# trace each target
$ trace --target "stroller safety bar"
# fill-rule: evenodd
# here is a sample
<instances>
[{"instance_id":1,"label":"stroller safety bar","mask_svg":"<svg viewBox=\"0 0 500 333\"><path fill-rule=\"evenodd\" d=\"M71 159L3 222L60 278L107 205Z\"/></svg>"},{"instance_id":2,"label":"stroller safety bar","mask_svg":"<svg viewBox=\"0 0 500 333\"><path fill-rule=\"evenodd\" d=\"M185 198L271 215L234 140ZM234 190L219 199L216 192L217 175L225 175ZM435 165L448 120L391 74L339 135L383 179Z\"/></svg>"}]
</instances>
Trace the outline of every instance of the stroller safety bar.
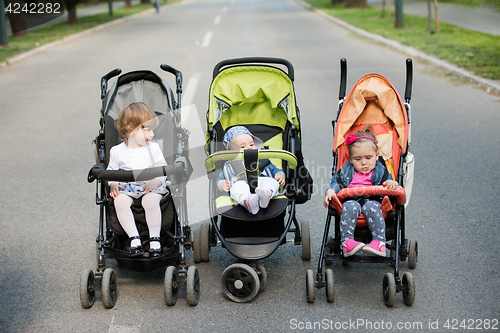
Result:
<instances>
[{"instance_id":1,"label":"stroller safety bar","mask_svg":"<svg viewBox=\"0 0 500 333\"><path fill-rule=\"evenodd\" d=\"M284 160L288 162L288 167L291 169L295 169L297 165L297 159L294 154L284 150L271 149L258 150L258 158L263 159L276 158ZM213 171L215 168L215 163L219 161L238 160L243 160L243 151L221 151L213 154L208 157L205 161L205 166L208 171Z\"/></svg>"},{"instance_id":2,"label":"stroller safety bar","mask_svg":"<svg viewBox=\"0 0 500 333\"><path fill-rule=\"evenodd\" d=\"M166 176L184 173L185 171L185 166L183 162L176 162L172 165L170 165L139 170L106 170L106 169L103 163L98 163L89 171L88 178L88 182L91 183L95 180L104 181L119 181L123 182L146 181L157 177Z\"/></svg>"},{"instance_id":3,"label":"stroller safety bar","mask_svg":"<svg viewBox=\"0 0 500 333\"><path fill-rule=\"evenodd\" d=\"M396 202L401 205L404 205L406 202L406 194L404 188L400 186L396 189L390 192L386 187L382 186L367 186L365 187L360 187L346 188L342 189L338 192L336 196L340 202L341 202L348 198L352 198L362 196L383 196L396 197Z\"/></svg>"}]
</instances>

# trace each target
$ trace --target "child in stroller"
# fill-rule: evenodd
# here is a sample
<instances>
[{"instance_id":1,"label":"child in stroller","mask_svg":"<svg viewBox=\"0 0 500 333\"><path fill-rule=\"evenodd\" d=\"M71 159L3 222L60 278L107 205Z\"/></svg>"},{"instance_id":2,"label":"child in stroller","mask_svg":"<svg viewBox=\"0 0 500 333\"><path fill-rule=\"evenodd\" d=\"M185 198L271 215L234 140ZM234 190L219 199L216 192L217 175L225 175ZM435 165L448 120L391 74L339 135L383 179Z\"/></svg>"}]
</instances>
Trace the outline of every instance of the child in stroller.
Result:
<instances>
[{"instance_id":1,"label":"child in stroller","mask_svg":"<svg viewBox=\"0 0 500 333\"><path fill-rule=\"evenodd\" d=\"M161 222L161 215L160 203L163 194L168 192L166 185L166 176L161 176L148 181L123 183L123 182L110 181L110 195L114 200L115 211L120 224L130 239L130 254L134 256L143 254L144 252L131 207L135 198L141 198L141 204L145 211L146 220L149 232L150 247L148 251L150 258L157 258L163 255L160 236ZM117 121L117 129L124 138L123 142L111 148L110 153L110 159L107 170L134 170L167 165L158 143L151 141L154 135L153 130L157 125L158 121L154 112L141 102L136 102L128 105L120 114Z\"/></svg>"},{"instance_id":2,"label":"child in stroller","mask_svg":"<svg viewBox=\"0 0 500 333\"><path fill-rule=\"evenodd\" d=\"M224 166L223 170L219 175L217 181L218 189L230 193L231 198L247 209L253 215L257 214L260 208L267 208L271 198L276 197L279 193L279 185L285 186L285 175L283 171L270 162L265 167L261 172L255 192L252 195L250 188L245 179L239 179L245 175L245 169L242 161L227 161ZM244 126L236 126L229 129L226 133L223 140L225 147L230 150L253 149L261 149L263 145L262 140L252 135L250 131Z\"/></svg>"},{"instance_id":3,"label":"child in stroller","mask_svg":"<svg viewBox=\"0 0 500 333\"><path fill-rule=\"evenodd\" d=\"M348 257L362 251L366 253L385 257L386 253L385 221L383 215L379 196L361 196L352 198L344 203L340 220L340 228L342 248L344 257ZM329 206L332 197L344 187L348 188L383 184L390 192L398 188L398 183L392 179L392 176L378 159L378 148L376 138L368 124L364 129L348 136L346 140L350 160L333 176L324 201L325 208ZM372 234L372 241L367 245L354 239L354 232L360 212L364 215L367 220L369 228Z\"/></svg>"}]
</instances>

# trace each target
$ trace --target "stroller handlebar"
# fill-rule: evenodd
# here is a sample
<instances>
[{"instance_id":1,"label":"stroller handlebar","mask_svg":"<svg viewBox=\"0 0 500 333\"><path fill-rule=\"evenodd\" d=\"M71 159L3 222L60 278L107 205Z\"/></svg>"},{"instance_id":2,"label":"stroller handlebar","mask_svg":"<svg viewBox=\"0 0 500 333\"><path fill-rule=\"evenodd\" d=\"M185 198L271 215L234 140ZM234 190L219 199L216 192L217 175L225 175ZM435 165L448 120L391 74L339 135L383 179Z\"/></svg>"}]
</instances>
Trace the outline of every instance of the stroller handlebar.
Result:
<instances>
[{"instance_id":1,"label":"stroller handlebar","mask_svg":"<svg viewBox=\"0 0 500 333\"><path fill-rule=\"evenodd\" d=\"M254 63L271 64L277 64L284 65L287 69L289 78L294 82L294 69L292 64L288 61L284 59L279 58L265 57L246 57L244 58L228 59L220 62L214 67L213 74L213 80L217 76L223 67L231 65L246 64Z\"/></svg>"},{"instance_id":2,"label":"stroller handlebar","mask_svg":"<svg viewBox=\"0 0 500 333\"><path fill-rule=\"evenodd\" d=\"M90 183L95 180L104 181L119 181L123 182L146 181L158 177L173 175L184 171L185 167L183 163L175 163L172 165L157 167L140 170L106 170L104 163L98 163L91 168L88 175L88 182Z\"/></svg>"},{"instance_id":3,"label":"stroller handlebar","mask_svg":"<svg viewBox=\"0 0 500 333\"><path fill-rule=\"evenodd\" d=\"M284 150L274 149L264 149L258 151L259 159L263 159L276 158L284 160L288 162L288 167L291 169L295 169L297 165L297 159L294 154ZM244 156L243 151L221 151L213 154L208 157L205 161L205 166L208 171L213 171L215 168L215 163L219 161L238 160L243 160Z\"/></svg>"}]
</instances>

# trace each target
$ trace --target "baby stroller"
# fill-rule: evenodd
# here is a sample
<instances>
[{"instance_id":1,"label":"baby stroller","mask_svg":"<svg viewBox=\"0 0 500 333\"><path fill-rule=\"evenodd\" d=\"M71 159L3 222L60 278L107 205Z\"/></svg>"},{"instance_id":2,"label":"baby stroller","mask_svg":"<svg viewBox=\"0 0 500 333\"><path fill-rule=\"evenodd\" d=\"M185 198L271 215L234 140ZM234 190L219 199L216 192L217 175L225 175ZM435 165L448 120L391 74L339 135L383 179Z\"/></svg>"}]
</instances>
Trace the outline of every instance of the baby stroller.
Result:
<instances>
[{"instance_id":1,"label":"baby stroller","mask_svg":"<svg viewBox=\"0 0 500 333\"><path fill-rule=\"evenodd\" d=\"M347 147L344 143L344 137L363 129L366 124L371 124L379 145L379 154L384 160L387 168L399 185L396 191L390 192L383 186L344 188L331 201L326 220L316 278L312 270L308 270L306 277L307 299L311 304L315 299L315 288L326 288L327 302L334 302L334 280L332 268L324 270L324 265L336 261L341 261L345 265L349 262L376 263L390 263L394 268L394 273L387 273L383 278L383 297L385 305L390 307L394 305L397 292L402 292L405 305L413 305L415 294L415 283L411 273L405 272L401 278L399 272L399 260L404 261L408 258L409 268L416 268L418 249L416 240L405 239L405 208L410 196L413 179L413 154L409 152L410 138L410 105L412 78L412 60L406 59L406 89L404 102L390 82L380 74L368 74L359 79L345 99L345 93L347 65L346 60L341 59L340 105L336 119L332 122L334 133L333 164L332 176L349 160ZM343 256L340 241L340 219L343 199L358 197L361 189L364 195L384 196L382 204L386 227L387 248L390 252L390 256L380 257L365 255ZM372 236L364 217L360 215L354 235L355 240L368 244ZM335 220L335 237L329 237L329 231L332 216Z\"/></svg>"},{"instance_id":2,"label":"baby stroller","mask_svg":"<svg viewBox=\"0 0 500 333\"><path fill-rule=\"evenodd\" d=\"M225 60L217 64L214 68L207 115L207 140L206 151L209 156L206 160L209 181L211 222L204 222L199 229L194 230L193 238L195 262L208 261L210 247L216 246L218 237L224 247L241 262L226 267L222 275L222 286L224 294L233 302L247 302L253 299L268 281L265 267L257 261L268 257L282 244L286 243L286 234L292 231L295 235L294 241L296 245L302 244L302 260L310 260L310 248L309 221L302 221L299 225L295 212L296 204L303 203L310 199L313 181L304 165L301 149L301 132L299 111L296 105L293 83L294 71L292 64L284 59L257 57ZM259 164L264 159L269 159L272 163L285 172L287 185L283 194L272 199L268 207L253 215L232 200L228 194L217 189L216 178L226 160L244 160L247 181L254 194ZM225 132L234 125L243 125L264 142L264 149L258 150L228 151L223 147L222 142ZM288 73L279 68L271 65L285 66Z\"/></svg>"},{"instance_id":3,"label":"baby stroller","mask_svg":"<svg viewBox=\"0 0 500 333\"><path fill-rule=\"evenodd\" d=\"M101 94L102 106L100 116L100 131L94 142L97 163L88 173L88 182L96 181L96 203L100 209L97 241L97 267L96 274L90 268L83 271L80 282L80 299L84 308L90 308L95 300L96 287L101 287L103 304L107 308L113 308L117 299L117 281L114 269L106 267L107 260L114 259L119 267L146 272L172 264L165 271L164 290L166 305L176 304L178 289L186 289L189 305L197 305L199 298L199 275L196 266L187 266L185 258L185 250L191 247L191 234L187 219L186 198L186 184L192 172L191 165L188 158L188 132L180 123L180 108L182 81L182 72L163 64L161 69L176 76L177 102L171 89L163 79L153 72L145 70L134 71L122 75L117 78L109 91L107 89L108 80L120 74L121 70L117 68L101 78ZM159 258L130 256L129 249L130 241L117 219L112 198L110 198L108 180L126 182L152 179L159 176L168 176L170 192L164 195L160 203L162 215L161 237L164 255ZM115 126L115 121L123 108L133 102L143 102L156 112L159 124L155 132L155 139L162 147L168 166L130 171L118 170L114 171L106 170L111 147L121 142L122 139ZM148 237L148 230L140 200L135 199L132 209L145 251L149 248Z\"/></svg>"}]
</instances>

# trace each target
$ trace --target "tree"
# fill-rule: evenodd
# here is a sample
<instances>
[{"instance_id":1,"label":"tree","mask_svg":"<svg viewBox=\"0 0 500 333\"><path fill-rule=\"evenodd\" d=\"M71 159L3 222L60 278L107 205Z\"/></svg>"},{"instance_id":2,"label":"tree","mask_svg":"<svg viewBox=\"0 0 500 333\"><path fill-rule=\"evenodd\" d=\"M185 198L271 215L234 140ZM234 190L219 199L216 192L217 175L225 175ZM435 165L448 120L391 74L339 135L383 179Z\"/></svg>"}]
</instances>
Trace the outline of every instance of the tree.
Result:
<instances>
[{"instance_id":1,"label":"tree","mask_svg":"<svg viewBox=\"0 0 500 333\"><path fill-rule=\"evenodd\" d=\"M64 4L68 13L68 24L76 24L77 22L77 15L76 6L78 2L78 0L64 0Z\"/></svg>"},{"instance_id":2,"label":"tree","mask_svg":"<svg viewBox=\"0 0 500 333\"><path fill-rule=\"evenodd\" d=\"M11 27L12 33L15 38L19 37L23 37L27 35L27 27L25 18L23 12L17 13L12 12L14 11L8 11L7 14ZM9 9L9 4L11 9L12 8L16 2L15 0L5 0L5 7Z\"/></svg>"}]
</instances>

